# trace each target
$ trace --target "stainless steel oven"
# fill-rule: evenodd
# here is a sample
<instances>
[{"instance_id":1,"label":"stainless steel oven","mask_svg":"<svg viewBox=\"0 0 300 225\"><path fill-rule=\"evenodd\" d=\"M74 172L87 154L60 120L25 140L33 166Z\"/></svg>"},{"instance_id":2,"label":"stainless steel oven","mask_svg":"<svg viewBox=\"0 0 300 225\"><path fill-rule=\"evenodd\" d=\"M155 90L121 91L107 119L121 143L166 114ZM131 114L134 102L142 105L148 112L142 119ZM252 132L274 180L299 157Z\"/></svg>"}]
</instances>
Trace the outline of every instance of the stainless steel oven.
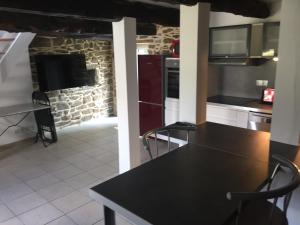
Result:
<instances>
[{"instance_id":1,"label":"stainless steel oven","mask_svg":"<svg viewBox=\"0 0 300 225\"><path fill-rule=\"evenodd\" d=\"M166 91L165 96L168 98L179 98L179 59L177 58L166 58L165 65L165 77L166 75L165 84L165 89Z\"/></svg>"},{"instance_id":2,"label":"stainless steel oven","mask_svg":"<svg viewBox=\"0 0 300 225\"><path fill-rule=\"evenodd\" d=\"M268 131L269 133L272 120L272 114L255 112L251 112L249 113L248 124L248 129L263 131Z\"/></svg>"}]
</instances>

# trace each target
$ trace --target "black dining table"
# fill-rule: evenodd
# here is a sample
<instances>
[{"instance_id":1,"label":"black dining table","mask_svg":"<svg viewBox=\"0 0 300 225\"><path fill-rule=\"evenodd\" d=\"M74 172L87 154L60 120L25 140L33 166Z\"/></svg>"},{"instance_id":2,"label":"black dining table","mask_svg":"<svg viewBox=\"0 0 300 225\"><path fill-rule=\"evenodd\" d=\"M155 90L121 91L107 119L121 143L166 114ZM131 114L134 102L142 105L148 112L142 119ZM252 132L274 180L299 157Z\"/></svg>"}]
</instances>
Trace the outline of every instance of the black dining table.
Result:
<instances>
[{"instance_id":1,"label":"black dining table","mask_svg":"<svg viewBox=\"0 0 300 225\"><path fill-rule=\"evenodd\" d=\"M238 206L238 202L231 201L226 198L226 193L231 191L244 192L253 192L261 189L274 168L271 158L272 154L281 154L298 164L298 149L293 146L270 142L270 133L254 131L211 123L205 123L198 126L197 130L190 133L190 143L176 149L166 154L107 181L92 188L90 194L94 199L104 205L105 225L115 225L115 213L122 215L135 224L146 225L150 224L161 225L222 225L231 218ZM173 138L183 138L185 134L177 133L172 133Z\"/></svg>"}]
</instances>

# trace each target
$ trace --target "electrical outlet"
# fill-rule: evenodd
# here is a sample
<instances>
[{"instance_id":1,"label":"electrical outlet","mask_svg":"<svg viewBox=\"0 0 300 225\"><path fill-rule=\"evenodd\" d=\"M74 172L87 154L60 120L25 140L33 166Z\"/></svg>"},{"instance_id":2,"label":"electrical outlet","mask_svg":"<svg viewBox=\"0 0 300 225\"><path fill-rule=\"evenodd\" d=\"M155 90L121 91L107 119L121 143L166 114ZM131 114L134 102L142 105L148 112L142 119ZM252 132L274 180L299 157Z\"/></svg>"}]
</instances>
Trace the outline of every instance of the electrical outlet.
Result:
<instances>
[{"instance_id":1,"label":"electrical outlet","mask_svg":"<svg viewBox=\"0 0 300 225\"><path fill-rule=\"evenodd\" d=\"M256 86L260 87L263 86L263 80L256 80Z\"/></svg>"},{"instance_id":2,"label":"electrical outlet","mask_svg":"<svg viewBox=\"0 0 300 225\"><path fill-rule=\"evenodd\" d=\"M263 85L263 86L267 87L268 85L268 80L262 80L263 82L262 81Z\"/></svg>"},{"instance_id":3,"label":"electrical outlet","mask_svg":"<svg viewBox=\"0 0 300 225\"><path fill-rule=\"evenodd\" d=\"M261 87L267 87L268 85L268 80L256 80L256 86Z\"/></svg>"}]
</instances>

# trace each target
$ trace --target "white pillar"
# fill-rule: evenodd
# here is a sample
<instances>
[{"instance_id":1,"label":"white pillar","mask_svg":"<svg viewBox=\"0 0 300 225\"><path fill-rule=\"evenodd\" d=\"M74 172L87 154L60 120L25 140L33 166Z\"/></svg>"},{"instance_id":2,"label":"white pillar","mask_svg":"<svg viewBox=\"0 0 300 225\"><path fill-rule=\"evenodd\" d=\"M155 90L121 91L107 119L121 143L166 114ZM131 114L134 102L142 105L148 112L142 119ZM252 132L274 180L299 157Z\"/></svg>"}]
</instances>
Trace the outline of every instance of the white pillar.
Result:
<instances>
[{"instance_id":1,"label":"white pillar","mask_svg":"<svg viewBox=\"0 0 300 225\"><path fill-rule=\"evenodd\" d=\"M275 85L276 90L275 103L273 109L271 132L271 140L288 144L295 145L299 145L300 117L300 42L300 28L299 24L300 18L300 0L283 0L282 2L281 19L279 45L279 59L277 66Z\"/></svg>"},{"instance_id":2,"label":"white pillar","mask_svg":"<svg viewBox=\"0 0 300 225\"><path fill-rule=\"evenodd\" d=\"M118 121L119 151L119 172L123 173L140 164L140 155L139 132L139 117L138 94L137 68L136 55L136 19L124 17L120 22L114 22L113 27L114 61L115 63L116 89L117 97Z\"/></svg>"},{"instance_id":3,"label":"white pillar","mask_svg":"<svg viewBox=\"0 0 300 225\"><path fill-rule=\"evenodd\" d=\"M180 8L180 98L179 115L180 121L185 121L199 124L206 121L207 82L208 66L209 32L209 25L210 3L199 3L194 6L187 6L181 5Z\"/></svg>"}]
</instances>

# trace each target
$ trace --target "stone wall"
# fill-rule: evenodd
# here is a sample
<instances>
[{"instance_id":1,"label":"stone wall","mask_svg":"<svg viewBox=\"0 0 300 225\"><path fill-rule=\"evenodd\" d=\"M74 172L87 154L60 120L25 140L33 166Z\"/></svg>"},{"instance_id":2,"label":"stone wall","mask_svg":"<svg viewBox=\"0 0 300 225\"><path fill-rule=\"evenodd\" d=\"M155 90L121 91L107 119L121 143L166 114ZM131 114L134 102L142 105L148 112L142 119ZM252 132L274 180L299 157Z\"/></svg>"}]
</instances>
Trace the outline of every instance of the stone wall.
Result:
<instances>
[{"instance_id":1,"label":"stone wall","mask_svg":"<svg viewBox=\"0 0 300 225\"><path fill-rule=\"evenodd\" d=\"M59 128L64 127L103 116L110 116L113 114L115 89L113 84L115 83L112 68L112 41L94 40L89 40L66 38L58 38L37 36L30 45L30 51L33 80L33 85L35 90L38 90L37 73L34 59L34 55L39 54L85 54L87 69L95 69L96 73L96 85L53 91L47 93L50 100L53 114L56 125Z\"/></svg>"},{"instance_id":2,"label":"stone wall","mask_svg":"<svg viewBox=\"0 0 300 225\"><path fill-rule=\"evenodd\" d=\"M178 27L165 27L158 25L157 26L157 35L149 36L147 36L141 35L137 37L137 44L143 45L147 45L148 52L150 55L155 54L170 54L170 47L171 43L175 38L175 40L179 39L179 34L180 32Z\"/></svg>"},{"instance_id":3,"label":"stone wall","mask_svg":"<svg viewBox=\"0 0 300 225\"><path fill-rule=\"evenodd\" d=\"M55 122L58 128L64 127L99 117L117 115L116 103L115 78L113 72L113 64L112 66L113 56L112 41L75 39L59 37L59 38L40 36L36 36L30 46L31 66L32 70L33 84L34 89L38 91L37 73L34 60L34 56L38 54L85 54L87 62L87 69L95 69L97 73L97 84L92 87L82 87L47 92L50 99ZM179 39L179 28L165 27L157 25L157 35L149 36L137 35L137 44L147 45L148 54L170 54L170 45L173 39Z\"/></svg>"}]
</instances>

